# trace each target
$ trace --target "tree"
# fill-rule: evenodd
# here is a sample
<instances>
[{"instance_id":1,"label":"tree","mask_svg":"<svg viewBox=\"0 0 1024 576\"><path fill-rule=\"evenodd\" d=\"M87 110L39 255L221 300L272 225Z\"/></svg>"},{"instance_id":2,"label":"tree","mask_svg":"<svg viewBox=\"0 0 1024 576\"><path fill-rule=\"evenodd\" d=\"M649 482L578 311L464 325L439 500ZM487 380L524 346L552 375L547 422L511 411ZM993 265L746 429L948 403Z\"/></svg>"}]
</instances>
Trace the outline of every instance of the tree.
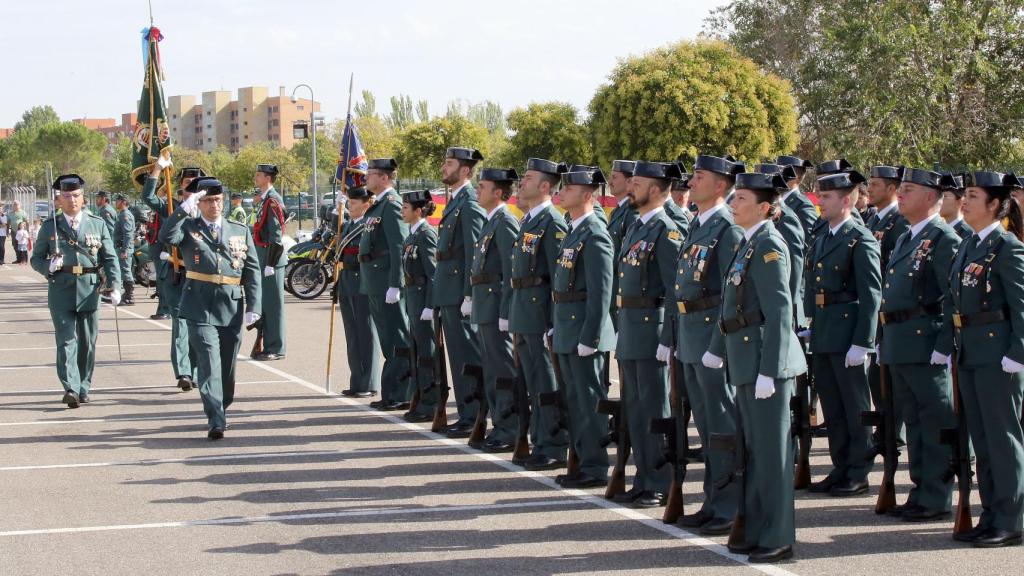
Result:
<instances>
[{"instance_id":1,"label":"tree","mask_svg":"<svg viewBox=\"0 0 1024 576\"><path fill-rule=\"evenodd\" d=\"M480 149L486 158L491 153L487 145L487 131L460 115L448 115L434 118L427 122L412 124L398 134L395 157L399 164L399 172L402 177L425 178L437 178L447 148L453 146L474 147Z\"/></svg>"},{"instance_id":2,"label":"tree","mask_svg":"<svg viewBox=\"0 0 1024 576\"><path fill-rule=\"evenodd\" d=\"M244 147L239 151L230 165L220 169L219 179L231 189L237 191L253 189L253 181L256 164L267 163L277 165L280 172L274 186L281 192L295 193L308 190L310 171L309 161L300 161L290 151L267 142L258 142Z\"/></svg>"},{"instance_id":3,"label":"tree","mask_svg":"<svg viewBox=\"0 0 1024 576\"><path fill-rule=\"evenodd\" d=\"M59 123L60 119L55 110L49 105L43 106L36 106L23 113L22 120L17 123L14 128L16 130L36 130L46 125Z\"/></svg>"},{"instance_id":4,"label":"tree","mask_svg":"<svg viewBox=\"0 0 1024 576\"><path fill-rule=\"evenodd\" d=\"M390 100L392 110L391 114L385 116L385 123L391 130L395 131L403 129L415 121L411 97L407 95L400 95L398 96L392 96Z\"/></svg>"},{"instance_id":5,"label":"tree","mask_svg":"<svg viewBox=\"0 0 1024 576\"><path fill-rule=\"evenodd\" d=\"M741 53L791 81L801 113L802 155L820 159L844 156L863 168L876 163L904 164L929 167L935 161L951 169L968 166L1002 168L1019 158L1019 139L1024 127L1024 94L1020 80L1024 75L1024 13L1018 0L965 0L961 2L937 2L917 0L826 2L809 0L738 0L719 10L705 23L709 32L731 42Z\"/></svg>"},{"instance_id":6,"label":"tree","mask_svg":"<svg viewBox=\"0 0 1024 576\"><path fill-rule=\"evenodd\" d=\"M108 156L102 160L100 169L103 187L109 191L129 193L135 189L131 179L131 152L132 140L127 137L121 137L113 146Z\"/></svg>"},{"instance_id":7,"label":"tree","mask_svg":"<svg viewBox=\"0 0 1024 576\"><path fill-rule=\"evenodd\" d=\"M418 100L416 107L416 117L419 122L427 122L430 118L428 101L424 100Z\"/></svg>"},{"instance_id":8,"label":"tree","mask_svg":"<svg viewBox=\"0 0 1024 576\"><path fill-rule=\"evenodd\" d=\"M733 155L744 160L753 161L793 151L797 144L797 116L787 82L763 71L724 42L704 40L672 44L638 57L631 57L621 61L611 74L609 83L599 87L589 106L591 131L597 158L604 167L617 157L664 161L680 159L690 165L698 154Z\"/></svg>"},{"instance_id":9,"label":"tree","mask_svg":"<svg viewBox=\"0 0 1024 576\"><path fill-rule=\"evenodd\" d=\"M377 158L394 157L396 153L395 147L396 143L394 132L380 119L376 117L361 117L354 120L367 158ZM343 133L344 127L344 122L339 122L339 133Z\"/></svg>"},{"instance_id":10,"label":"tree","mask_svg":"<svg viewBox=\"0 0 1024 576\"><path fill-rule=\"evenodd\" d=\"M340 147L335 137L327 133L318 132L317 145L318 189L322 190L329 187L330 177L335 176L340 154ZM296 142L290 150L297 162L310 166L311 154L312 143L311 139L305 139Z\"/></svg>"},{"instance_id":11,"label":"tree","mask_svg":"<svg viewBox=\"0 0 1024 576\"><path fill-rule=\"evenodd\" d=\"M362 90L361 93L362 99L361 103L355 103L353 107L353 114L357 117L376 117L377 115L374 95L368 90Z\"/></svg>"},{"instance_id":12,"label":"tree","mask_svg":"<svg viewBox=\"0 0 1024 576\"><path fill-rule=\"evenodd\" d=\"M495 162L503 166L522 168L530 157L537 157L572 163L590 163L594 160L587 130L579 121L578 111L572 104L561 102L545 102L543 103L532 103L525 108L514 109L508 114L507 124L513 135L509 138L507 147Z\"/></svg>"},{"instance_id":13,"label":"tree","mask_svg":"<svg viewBox=\"0 0 1024 576\"><path fill-rule=\"evenodd\" d=\"M103 134L71 121L41 125L38 129L34 141L34 158L44 162L48 161L52 163L55 171L59 173L77 173L90 183L101 180L100 164L108 144L107 138Z\"/></svg>"}]
</instances>

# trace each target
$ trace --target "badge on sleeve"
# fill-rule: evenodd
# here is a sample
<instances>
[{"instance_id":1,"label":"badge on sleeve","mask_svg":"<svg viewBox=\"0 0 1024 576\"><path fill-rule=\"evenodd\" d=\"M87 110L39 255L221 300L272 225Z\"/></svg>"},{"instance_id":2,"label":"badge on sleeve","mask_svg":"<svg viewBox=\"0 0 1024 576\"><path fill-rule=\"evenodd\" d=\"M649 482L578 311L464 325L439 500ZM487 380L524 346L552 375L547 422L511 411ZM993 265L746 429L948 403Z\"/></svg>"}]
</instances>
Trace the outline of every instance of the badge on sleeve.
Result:
<instances>
[{"instance_id":1,"label":"badge on sleeve","mask_svg":"<svg viewBox=\"0 0 1024 576\"><path fill-rule=\"evenodd\" d=\"M781 253L773 250L773 251L766 252L763 256L764 263L770 263L781 259Z\"/></svg>"}]
</instances>

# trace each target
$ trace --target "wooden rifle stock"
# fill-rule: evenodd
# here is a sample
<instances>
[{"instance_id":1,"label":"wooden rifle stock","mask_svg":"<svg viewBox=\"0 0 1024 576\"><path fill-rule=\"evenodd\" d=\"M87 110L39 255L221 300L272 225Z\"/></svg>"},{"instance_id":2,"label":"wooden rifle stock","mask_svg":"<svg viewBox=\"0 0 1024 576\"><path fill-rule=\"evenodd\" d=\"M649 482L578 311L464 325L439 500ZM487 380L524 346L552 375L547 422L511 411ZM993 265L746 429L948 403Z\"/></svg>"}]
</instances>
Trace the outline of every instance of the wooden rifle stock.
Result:
<instances>
[{"instance_id":1,"label":"wooden rifle stock","mask_svg":"<svg viewBox=\"0 0 1024 576\"><path fill-rule=\"evenodd\" d=\"M599 401L597 412L614 416L616 420L616 461L610 474L604 497L611 500L616 496L625 492L625 472L631 450L631 443L627 425L624 398L622 391L622 374L620 368L620 400L605 400Z\"/></svg>"},{"instance_id":2,"label":"wooden rifle stock","mask_svg":"<svg viewBox=\"0 0 1024 576\"><path fill-rule=\"evenodd\" d=\"M257 329L256 338L250 353L250 357L254 359L263 352L264 330L264 321L262 317L256 322L246 327L246 330L250 330Z\"/></svg>"},{"instance_id":3,"label":"wooden rifle stock","mask_svg":"<svg viewBox=\"0 0 1024 576\"><path fill-rule=\"evenodd\" d=\"M475 448L480 448L486 435L487 421L489 406L487 401L484 380L483 367L478 365L464 364L462 368L462 375L471 377L475 379L476 383L474 390L463 401L468 404L474 401L479 402L477 412L472 431L468 440L468 445Z\"/></svg>"},{"instance_id":4,"label":"wooden rifle stock","mask_svg":"<svg viewBox=\"0 0 1024 576\"><path fill-rule=\"evenodd\" d=\"M688 446L688 418L684 416L683 402L678 380L679 375L676 368L677 362L675 358L675 346L673 343L668 364L670 391L669 397L670 409L672 416L670 425L675 439L669 438L668 449L674 453L674 457L670 454L669 462L672 466L672 476L665 509L663 513L662 522L668 524L674 524L684 512L684 507L682 489L686 471Z\"/></svg>"},{"instance_id":5,"label":"wooden rifle stock","mask_svg":"<svg viewBox=\"0 0 1024 576\"><path fill-rule=\"evenodd\" d=\"M435 433L441 432L448 426L447 409L447 403L449 395L449 389L445 359L444 337L440 319L439 312L435 311L434 325L435 355L434 385L437 390L437 404L431 429Z\"/></svg>"},{"instance_id":6,"label":"wooden rifle stock","mask_svg":"<svg viewBox=\"0 0 1024 576\"><path fill-rule=\"evenodd\" d=\"M557 389L554 397L549 394L542 394L540 400L542 405L555 405L561 414L555 430L551 431L552 435L557 434L560 430L565 429L569 438L566 475L574 476L579 473L580 461L574 447L573 438L567 424L567 407L565 385L557 355L554 351L553 339L547 336L548 342L549 355L553 366Z\"/></svg>"},{"instance_id":7,"label":"wooden rifle stock","mask_svg":"<svg viewBox=\"0 0 1024 576\"><path fill-rule=\"evenodd\" d=\"M899 454L897 443L895 404L887 367L879 362L879 379L881 400L883 405L880 424L882 447L882 453L884 465L883 474L875 507L875 514L884 514L896 506L895 477Z\"/></svg>"},{"instance_id":8,"label":"wooden rifle stock","mask_svg":"<svg viewBox=\"0 0 1024 576\"><path fill-rule=\"evenodd\" d=\"M958 375L957 362L957 355L954 350L951 359L951 368L953 403L954 411L957 421L956 437L954 444L954 455L955 471L958 481L958 501L955 513L953 533L958 536L972 530L972 519L970 507L971 478L972 474L969 449L969 434L966 413L963 407Z\"/></svg>"}]
</instances>

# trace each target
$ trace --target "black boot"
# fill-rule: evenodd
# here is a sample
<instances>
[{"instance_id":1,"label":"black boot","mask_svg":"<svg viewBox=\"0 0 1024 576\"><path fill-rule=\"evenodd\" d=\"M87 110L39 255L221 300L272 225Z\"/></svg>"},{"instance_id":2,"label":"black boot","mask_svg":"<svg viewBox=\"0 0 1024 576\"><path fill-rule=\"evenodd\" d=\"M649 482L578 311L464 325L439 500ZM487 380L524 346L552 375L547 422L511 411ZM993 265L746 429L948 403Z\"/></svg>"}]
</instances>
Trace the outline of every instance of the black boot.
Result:
<instances>
[{"instance_id":1,"label":"black boot","mask_svg":"<svg viewBox=\"0 0 1024 576\"><path fill-rule=\"evenodd\" d=\"M124 283L125 292L120 305L131 306L135 304L133 296L134 288L134 283Z\"/></svg>"}]
</instances>

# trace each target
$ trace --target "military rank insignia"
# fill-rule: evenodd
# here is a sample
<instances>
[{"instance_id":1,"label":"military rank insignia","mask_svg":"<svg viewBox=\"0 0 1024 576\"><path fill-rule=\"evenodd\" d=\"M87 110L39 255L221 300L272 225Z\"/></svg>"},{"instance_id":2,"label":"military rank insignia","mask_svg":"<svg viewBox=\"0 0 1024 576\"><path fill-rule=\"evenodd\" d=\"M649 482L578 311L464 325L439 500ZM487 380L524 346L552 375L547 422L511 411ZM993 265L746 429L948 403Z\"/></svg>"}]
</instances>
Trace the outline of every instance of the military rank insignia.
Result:
<instances>
[{"instance_id":1,"label":"military rank insignia","mask_svg":"<svg viewBox=\"0 0 1024 576\"><path fill-rule=\"evenodd\" d=\"M561 240L565 238L566 234L567 233L560 231L556 231L555 236L556 240Z\"/></svg>"},{"instance_id":2,"label":"military rank insignia","mask_svg":"<svg viewBox=\"0 0 1024 576\"><path fill-rule=\"evenodd\" d=\"M416 249L416 244L411 243L405 246L403 256L403 260L416 260L418 252Z\"/></svg>"},{"instance_id":3,"label":"military rank insignia","mask_svg":"<svg viewBox=\"0 0 1024 576\"><path fill-rule=\"evenodd\" d=\"M247 252L247 246L244 236L230 236L228 239L228 246L232 256L231 267L235 270L240 270L242 267L244 257Z\"/></svg>"},{"instance_id":4,"label":"military rank insignia","mask_svg":"<svg viewBox=\"0 0 1024 576\"><path fill-rule=\"evenodd\" d=\"M478 247L480 255L486 255L487 250L489 246L490 241L493 236L493 233L482 237L478 243Z\"/></svg>"},{"instance_id":5,"label":"military rank insignia","mask_svg":"<svg viewBox=\"0 0 1024 576\"><path fill-rule=\"evenodd\" d=\"M677 230L673 230L668 232L667 237L671 240L676 241L680 241L682 238L682 234Z\"/></svg>"},{"instance_id":6,"label":"military rank insignia","mask_svg":"<svg viewBox=\"0 0 1024 576\"><path fill-rule=\"evenodd\" d=\"M977 287L979 283L980 278L984 271L984 267L982 265L975 263L970 263L964 270L961 283L965 287Z\"/></svg>"},{"instance_id":7,"label":"military rank insignia","mask_svg":"<svg viewBox=\"0 0 1024 576\"><path fill-rule=\"evenodd\" d=\"M201 236L203 235L198 232L192 232L191 235L194 241L198 242L202 241L203 237Z\"/></svg>"},{"instance_id":8,"label":"military rank insignia","mask_svg":"<svg viewBox=\"0 0 1024 576\"><path fill-rule=\"evenodd\" d=\"M381 217L372 217L367 219L367 224L366 222L365 230L369 232L373 232L381 220Z\"/></svg>"},{"instance_id":9,"label":"military rank insignia","mask_svg":"<svg viewBox=\"0 0 1024 576\"><path fill-rule=\"evenodd\" d=\"M763 255L763 260L765 264L777 261L781 258L781 253L773 250L768 252Z\"/></svg>"},{"instance_id":10,"label":"military rank insignia","mask_svg":"<svg viewBox=\"0 0 1024 576\"><path fill-rule=\"evenodd\" d=\"M524 233L523 237L522 248L523 253L531 254L535 254L539 245L542 235L528 233Z\"/></svg>"}]
</instances>

